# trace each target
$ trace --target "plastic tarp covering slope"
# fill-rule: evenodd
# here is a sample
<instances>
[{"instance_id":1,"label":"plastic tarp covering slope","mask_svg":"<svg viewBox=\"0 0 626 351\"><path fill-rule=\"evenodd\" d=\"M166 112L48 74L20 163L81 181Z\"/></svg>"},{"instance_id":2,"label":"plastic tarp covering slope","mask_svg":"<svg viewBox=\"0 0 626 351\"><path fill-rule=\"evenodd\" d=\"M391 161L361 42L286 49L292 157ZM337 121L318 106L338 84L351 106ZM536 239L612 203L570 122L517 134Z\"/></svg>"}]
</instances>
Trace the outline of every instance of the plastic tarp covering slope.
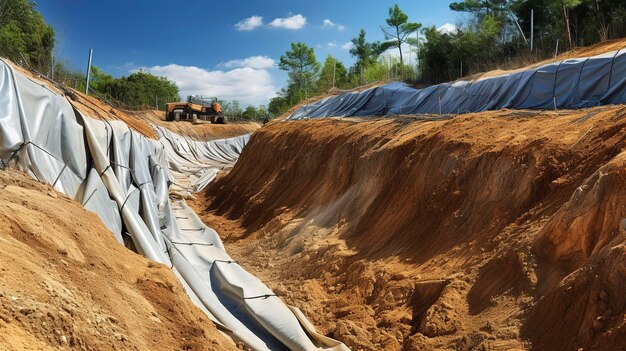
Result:
<instances>
[{"instance_id":1,"label":"plastic tarp covering slope","mask_svg":"<svg viewBox=\"0 0 626 351\"><path fill-rule=\"evenodd\" d=\"M547 64L536 68L514 73L471 81L461 81L436 85L421 89L416 89L397 82L359 92L350 92L326 98L301 107L287 119L295 120L308 118L360 116L385 116L405 114L453 114L503 109L540 109L579 108L610 104L626 103L626 50L619 50L592 57L572 59Z\"/></svg>"},{"instance_id":2,"label":"plastic tarp covering slope","mask_svg":"<svg viewBox=\"0 0 626 351\"><path fill-rule=\"evenodd\" d=\"M164 127L154 126L166 151L171 176L170 180L175 191L188 196L205 188L215 177L219 171L231 167L237 159L249 139L249 134L227 139L216 140L208 142L201 142L173 133Z\"/></svg>"},{"instance_id":3,"label":"plastic tarp covering slope","mask_svg":"<svg viewBox=\"0 0 626 351\"><path fill-rule=\"evenodd\" d=\"M318 334L298 310L288 306L260 281L242 268L227 254L217 233L206 226L182 200L169 200L169 185L176 182L181 189L191 191L205 186L219 169L233 165L247 140L247 136L207 142L191 141L160 128L161 140L151 140L131 130L123 122L93 120L75 109L64 97L16 72L6 62L0 61L0 166L18 169L68 195L99 216L120 243L131 246L147 257L171 267L191 298L223 332L254 350L347 350L343 344Z\"/></svg>"}]
</instances>

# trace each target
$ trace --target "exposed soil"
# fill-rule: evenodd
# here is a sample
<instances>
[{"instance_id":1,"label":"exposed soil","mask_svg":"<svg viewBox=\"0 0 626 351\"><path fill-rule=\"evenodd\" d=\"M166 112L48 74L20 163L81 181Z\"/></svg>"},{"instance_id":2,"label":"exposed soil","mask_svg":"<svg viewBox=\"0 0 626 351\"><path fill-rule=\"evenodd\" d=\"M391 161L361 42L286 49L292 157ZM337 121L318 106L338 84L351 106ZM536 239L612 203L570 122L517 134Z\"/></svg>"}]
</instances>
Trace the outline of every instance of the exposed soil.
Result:
<instances>
[{"instance_id":1,"label":"exposed soil","mask_svg":"<svg viewBox=\"0 0 626 351\"><path fill-rule=\"evenodd\" d=\"M569 59L590 57L603 54L612 51L620 50L626 48L626 38L622 38L608 41L585 47L581 47L568 51L562 53L553 58L548 59L528 64L516 65L516 68L504 70L505 69L497 69L483 73L479 73L461 78L461 80L469 80L497 76L517 72L534 68L550 63Z\"/></svg>"},{"instance_id":2,"label":"exposed soil","mask_svg":"<svg viewBox=\"0 0 626 351\"><path fill-rule=\"evenodd\" d=\"M133 253L117 242L96 215L84 209L76 202L19 172L0 170L0 241L2 248L0 259L0 350L224 350L235 349L233 345L223 337L202 311L193 305L170 269Z\"/></svg>"},{"instance_id":3,"label":"exposed soil","mask_svg":"<svg viewBox=\"0 0 626 351\"><path fill-rule=\"evenodd\" d=\"M149 138L159 139L152 125L157 125L168 129L175 133L189 137L193 139L203 141L233 137L253 132L260 127L260 123L252 122L230 123L223 125L200 121L196 124L192 124L191 121L170 122L163 119L164 112L156 110L145 110L141 111L121 110L110 106L96 98L91 96L87 96L77 91L72 89L73 94L70 100L77 109L91 117L96 119L119 120L123 121L131 128Z\"/></svg>"},{"instance_id":4,"label":"exposed soil","mask_svg":"<svg viewBox=\"0 0 626 351\"><path fill-rule=\"evenodd\" d=\"M197 124L193 124L188 120L182 120L178 122L164 121L164 111L152 110L130 112L134 117L168 129L175 133L189 137L193 139L202 141L234 137L253 132L262 126L256 122L250 122L230 121L226 124L212 124L206 121L198 120Z\"/></svg>"},{"instance_id":5,"label":"exposed soil","mask_svg":"<svg viewBox=\"0 0 626 351\"><path fill-rule=\"evenodd\" d=\"M626 106L607 106L575 111L497 111L443 117L421 116L375 119L326 119L271 123L254 134L232 171L215 182L192 204L207 223L223 235L230 254L288 302L302 309L319 331L345 342L350 348L368 350L422 350L435 349L482 350L535 349L539 350L626 349L626 261L624 221L626 214Z\"/></svg>"}]
</instances>

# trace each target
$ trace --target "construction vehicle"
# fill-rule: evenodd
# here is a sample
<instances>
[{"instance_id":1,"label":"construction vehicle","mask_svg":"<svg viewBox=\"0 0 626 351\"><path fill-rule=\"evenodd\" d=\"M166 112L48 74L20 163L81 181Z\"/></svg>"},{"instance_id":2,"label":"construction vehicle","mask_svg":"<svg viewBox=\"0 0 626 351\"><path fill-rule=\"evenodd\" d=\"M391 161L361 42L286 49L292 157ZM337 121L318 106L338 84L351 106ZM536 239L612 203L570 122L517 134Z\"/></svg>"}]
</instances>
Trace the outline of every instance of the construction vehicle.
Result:
<instances>
[{"instance_id":1,"label":"construction vehicle","mask_svg":"<svg viewBox=\"0 0 626 351\"><path fill-rule=\"evenodd\" d=\"M206 97L191 95L187 98L187 102L179 102L167 103L165 116L167 121L179 121L183 119L191 120L192 123L196 123L198 118L209 121L215 124L225 124L228 120L223 114L221 107L216 98L212 97Z\"/></svg>"}]
</instances>

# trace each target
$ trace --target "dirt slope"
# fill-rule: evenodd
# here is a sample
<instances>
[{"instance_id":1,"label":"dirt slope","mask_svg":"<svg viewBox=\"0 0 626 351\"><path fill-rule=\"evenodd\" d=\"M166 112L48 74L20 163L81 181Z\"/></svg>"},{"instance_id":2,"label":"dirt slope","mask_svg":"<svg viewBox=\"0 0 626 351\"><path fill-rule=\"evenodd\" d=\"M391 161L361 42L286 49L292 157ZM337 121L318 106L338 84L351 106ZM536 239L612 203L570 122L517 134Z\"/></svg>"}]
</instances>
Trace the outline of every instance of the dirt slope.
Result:
<instances>
[{"instance_id":1,"label":"dirt slope","mask_svg":"<svg viewBox=\"0 0 626 351\"><path fill-rule=\"evenodd\" d=\"M599 43L589 46L576 48L572 50L564 52L555 57L536 62L529 63L520 68L518 63L518 65L508 69L498 69L482 73L475 74L470 76L463 77L462 80L469 80L490 77L517 72L534 68L550 63L569 59L590 57L603 54L608 52L620 50L626 48L626 38L621 38ZM528 60L532 60L532 57L528 57ZM512 64L508 64L509 67Z\"/></svg>"},{"instance_id":2,"label":"dirt slope","mask_svg":"<svg viewBox=\"0 0 626 351\"><path fill-rule=\"evenodd\" d=\"M210 140L234 137L253 132L262 126L256 122L230 122L226 124L212 124L208 122L200 120L194 126L191 121L185 120L178 122L172 122L164 121L164 112L156 110L147 110L145 111L138 111L130 112L135 118L146 121L150 123L164 127L174 132L191 138L197 140Z\"/></svg>"},{"instance_id":3,"label":"dirt slope","mask_svg":"<svg viewBox=\"0 0 626 351\"><path fill-rule=\"evenodd\" d=\"M256 132L231 173L212 184L194 205L208 224L224 235L230 254L308 316L319 329L356 349L373 350L483 349L496 350L521 349L556 350L626 349L626 301L622 289L626 282L625 234L622 221L626 214L625 106L609 106L577 111L501 111L461 115L452 119L426 120L428 116L379 119L328 119L272 123Z\"/></svg>"},{"instance_id":4,"label":"dirt slope","mask_svg":"<svg viewBox=\"0 0 626 351\"><path fill-rule=\"evenodd\" d=\"M153 262L133 253L117 243L96 215L81 208L79 204L43 184L33 181L25 175L14 171L0 171L0 241L2 248L0 259L0 350L56 350L60 349L91 350L226 350L234 348L217 330L201 311L192 304L169 268Z\"/></svg>"}]
</instances>

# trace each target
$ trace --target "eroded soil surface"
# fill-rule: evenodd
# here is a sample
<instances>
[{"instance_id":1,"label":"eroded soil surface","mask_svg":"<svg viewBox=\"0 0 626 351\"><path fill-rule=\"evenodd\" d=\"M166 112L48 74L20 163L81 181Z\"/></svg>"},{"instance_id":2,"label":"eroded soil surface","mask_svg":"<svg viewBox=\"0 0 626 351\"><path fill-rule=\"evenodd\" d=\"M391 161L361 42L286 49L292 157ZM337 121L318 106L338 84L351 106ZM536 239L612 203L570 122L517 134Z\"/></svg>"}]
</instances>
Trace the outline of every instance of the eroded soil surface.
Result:
<instances>
[{"instance_id":1,"label":"eroded soil surface","mask_svg":"<svg viewBox=\"0 0 626 351\"><path fill-rule=\"evenodd\" d=\"M19 172L13 171L0 171L0 243L2 250L0 257L0 350L229 350L235 348L218 331L202 311L193 305L169 267L151 261L130 251L115 241L113 234L108 231L97 215L84 209L76 202Z\"/></svg>"},{"instance_id":2,"label":"eroded soil surface","mask_svg":"<svg viewBox=\"0 0 626 351\"><path fill-rule=\"evenodd\" d=\"M622 293L626 282L625 230L622 221L626 214L626 106L607 106L575 111L500 111L450 116L419 116L377 119L327 119L271 123L255 132L233 170L213 183L193 204L206 222L224 236L229 253L254 274L260 277L288 302L300 308L321 332L343 341L353 349L372 350L484 349L493 350L524 349L553 350L626 349L626 294Z\"/></svg>"}]
</instances>

